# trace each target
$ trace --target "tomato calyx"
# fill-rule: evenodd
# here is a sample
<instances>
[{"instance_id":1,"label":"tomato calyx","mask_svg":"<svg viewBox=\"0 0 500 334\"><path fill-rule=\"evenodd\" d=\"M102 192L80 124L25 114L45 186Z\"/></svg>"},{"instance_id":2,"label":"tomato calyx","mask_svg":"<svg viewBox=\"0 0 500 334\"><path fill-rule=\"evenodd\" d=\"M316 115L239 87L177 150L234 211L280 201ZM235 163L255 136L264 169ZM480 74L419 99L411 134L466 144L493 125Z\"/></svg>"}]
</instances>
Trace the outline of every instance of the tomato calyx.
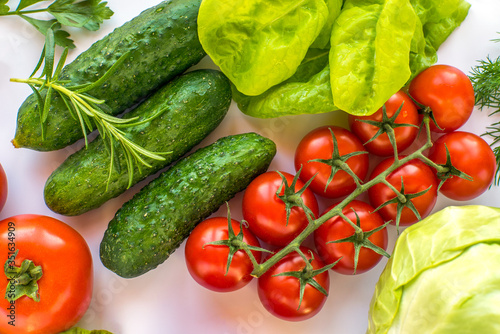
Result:
<instances>
[{"instance_id":1,"label":"tomato calyx","mask_svg":"<svg viewBox=\"0 0 500 334\"><path fill-rule=\"evenodd\" d=\"M325 192L332 181L335 175L338 171L342 170L349 174L353 179L357 187L361 187L362 180L356 175L348 164L347 160L355 156L363 154L368 154L368 151L357 151L342 155L340 153L337 140L333 130L329 128L332 137L333 143L333 150L332 155L330 159L313 159L308 162L318 162L323 163L331 167L331 171L325 186Z\"/></svg>"},{"instance_id":2,"label":"tomato calyx","mask_svg":"<svg viewBox=\"0 0 500 334\"><path fill-rule=\"evenodd\" d=\"M386 133L392 146L396 150L394 155L397 155L397 150L396 137L394 129L398 127L412 127L419 128L416 125L407 123L397 123L396 120L404 106L404 101L396 111L393 116L389 117L387 114L387 109L385 103L382 107L382 121L359 119L355 120L358 121L369 124L378 128L378 131L374 134L372 138L362 144L365 145L373 141L382 134Z\"/></svg>"},{"instance_id":3,"label":"tomato calyx","mask_svg":"<svg viewBox=\"0 0 500 334\"><path fill-rule=\"evenodd\" d=\"M240 250L246 252L255 267L257 261L251 251L271 252L268 250L260 247L256 247L248 244L244 242L243 225L243 220L240 224L240 232L236 235L232 226L231 221L231 216L229 206L226 202L227 208L228 232L228 239L220 240L207 243L203 246L210 245L228 246L229 250L228 258L226 266L226 275L228 274L232 260L235 254Z\"/></svg>"},{"instance_id":4,"label":"tomato calyx","mask_svg":"<svg viewBox=\"0 0 500 334\"><path fill-rule=\"evenodd\" d=\"M20 250L16 250L15 253L10 256L4 265L4 272L9 281L6 290L5 298L11 303L23 296L27 296L36 302L40 301L39 289L37 281L41 278L43 274L41 266L37 266L30 260L25 259L19 267L14 265L14 260Z\"/></svg>"},{"instance_id":5,"label":"tomato calyx","mask_svg":"<svg viewBox=\"0 0 500 334\"><path fill-rule=\"evenodd\" d=\"M292 207L298 207L302 209L306 215L308 221L312 221L315 217L312 211L304 202L302 195L306 190L308 188L314 177L308 180L300 190L295 191L296 184L299 179L302 168L302 166L294 177L291 184L289 186L287 179L281 172L277 171L281 178L282 182L276 192L276 196L285 203L286 220L286 226L288 226L289 220L291 213Z\"/></svg>"},{"instance_id":6,"label":"tomato calyx","mask_svg":"<svg viewBox=\"0 0 500 334\"><path fill-rule=\"evenodd\" d=\"M417 209L411 200L420 196L428 192L431 188L431 187L415 193L405 193L405 186L403 181L403 177L401 177L401 189L399 190L389 183L390 182L383 181L387 186L391 188L396 195L395 197L383 203L376 208L375 212L386 206L390 204L397 204L396 219L395 223L397 230L398 235L399 233L399 229L400 221L403 209L406 207L408 208L414 213L418 220L421 220L421 216Z\"/></svg>"},{"instance_id":7,"label":"tomato calyx","mask_svg":"<svg viewBox=\"0 0 500 334\"><path fill-rule=\"evenodd\" d=\"M438 186L438 190L441 189L442 185L449 179L455 176L469 181L473 181L472 177L456 168L452 163L450 154L447 146L445 143L446 157L446 162L443 164L437 164L436 169L436 175L440 181Z\"/></svg>"},{"instance_id":8,"label":"tomato calyx","mask_svg":"<svg viewBox=\"0 0 500 334\"><path fill-rule=\"evenodd\" d=\"M283 272L272 276L283 276L294 277L299 280L299 304L297 309L300 309L302 302L306 286L309 285L313 287L320 292L326 296L328 296L328 292L313 278L334 267L340 260L339 259L333 263L318 269L314 269L312 262L314 259L314 254L310 252L311 257L309 260L306 256L300 249L296 249L296 252L304 259L305 265L303 269L298 271L293 271Z\"/></svg>"},{"instance_id":9,"label":"tomato calyx","mask_svg":"<svg viewBox=\"0 0 500 334\"><path fill-rule=\"evenodd\" d=\"M377 253L390 259L390 254L386 252L386 250L374 244L369 238L371 236L381 230L385 228L390 222L390 221L385 222L384 224L373 229L368 231L364 231L361 227L361 222L359 216L356 211L353 211L356 217L356 223L352 222L347 216L342 213L339 214L339 216L353 227L355 231L351 236L344 238L336 240L325 242L328 243L344 243L349 242L353 244L354 248L354 268L353 275L355 275L358 263L361 248L366 248L372 250Z\"/></svg>"}]
</instances>

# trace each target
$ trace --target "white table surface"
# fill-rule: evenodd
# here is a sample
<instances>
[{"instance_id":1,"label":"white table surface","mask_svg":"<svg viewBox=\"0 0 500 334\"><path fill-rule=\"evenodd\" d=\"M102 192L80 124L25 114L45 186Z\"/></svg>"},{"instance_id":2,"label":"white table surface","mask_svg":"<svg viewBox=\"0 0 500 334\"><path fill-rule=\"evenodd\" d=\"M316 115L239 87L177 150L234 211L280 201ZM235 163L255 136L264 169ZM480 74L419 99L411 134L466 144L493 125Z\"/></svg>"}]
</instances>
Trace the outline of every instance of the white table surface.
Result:
<instances>
[{"instance_id":1,"label":"white table surface","mask_svg":"<svg viewBox=\"0 0 500 334\"><path fill-rule=\"evenodd\" d=\"M0 220L18 214L32 213L48 215L62 220L75 228L86 238L92 251L95 269L95 290L90 308L79 325L88 329L106 329L116 334L205 333L231 334L270 333L326 333L357 334L364 333L367 323L367 314L374 287L385 264L384 260L370 272L355 276L347 276L331 273L331 289L329 297L321 313L307 321L298 323L282 321L273 317L261 306L257 296L255 280L238 292L222 294L206 290L191 279L184 264L183 245L163 264L153 271L135 279L122 279L102 266L97 249L109 221L120 206L146 183L141 183L100 208L77 217L64 217L51 212L43 201L43 188L48 175L75 149L75 145L55 152L37 152L26 149L15 149L10 142L15 133L17 109L31 91L28 86L9 82L12 77L28 77L37 62L43 45L43 39L32 27L17 17L1 17L0 22L0 116L0 162L8 175L9 191L7 203L0 215ZM256 131L271 138L277 143L278 153L270 168L293 172L293 156L296 145L303 135L318 126L328 124L346 125L346 116L338 112L320 115L288 117L268 120L253 119L243 115L233 103L228 115L218 129L202 142L203 147L222 136L249 131ZM500 0L469 0L472 6L465 21L440 48L438 62L455 66L468 73L477 60L500 55L500 44L490 40L500 37ZM108 0L108 4L115 13L111 20L106 21L98 32L70 31L78 48L70 52L69 61L98 39L159 1ZM450 205L478 204L498 206L500 202L500 188L496 187L476 199L466 202L455 202L440 196L434 212ZM462 129L481 135L487 126L500 117L488 117L488 112L475 110L470 120ZM241 193L230 202L233 217L240 219ZM204 59L199 67L213 67L209 59ZM391 246L397 232L390 226ZM215 214L226 215L223 207Z\"/></svg>"}]
</instances>

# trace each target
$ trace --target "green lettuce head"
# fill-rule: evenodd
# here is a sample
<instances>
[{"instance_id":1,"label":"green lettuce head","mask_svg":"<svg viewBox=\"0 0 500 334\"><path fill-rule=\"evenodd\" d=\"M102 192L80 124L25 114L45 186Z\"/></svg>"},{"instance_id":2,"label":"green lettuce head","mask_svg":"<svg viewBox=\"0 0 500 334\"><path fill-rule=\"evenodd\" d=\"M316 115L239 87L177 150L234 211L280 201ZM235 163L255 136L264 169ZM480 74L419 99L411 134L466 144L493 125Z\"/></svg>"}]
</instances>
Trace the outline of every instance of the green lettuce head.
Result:
<instances>
[{"instance_id":1,"label":"green lettuce head","mask_svg":"<svg viewBox=\"0 0 500 334\"><path fill-rule=\"evenodd\" d=\"M368 333L429 334L489 334L500 333L500 209L477 205L457 207L449 207L434 214L405 230L397 240L393 254L381 275L370 306Z\"/></svg>"}]
</instances>

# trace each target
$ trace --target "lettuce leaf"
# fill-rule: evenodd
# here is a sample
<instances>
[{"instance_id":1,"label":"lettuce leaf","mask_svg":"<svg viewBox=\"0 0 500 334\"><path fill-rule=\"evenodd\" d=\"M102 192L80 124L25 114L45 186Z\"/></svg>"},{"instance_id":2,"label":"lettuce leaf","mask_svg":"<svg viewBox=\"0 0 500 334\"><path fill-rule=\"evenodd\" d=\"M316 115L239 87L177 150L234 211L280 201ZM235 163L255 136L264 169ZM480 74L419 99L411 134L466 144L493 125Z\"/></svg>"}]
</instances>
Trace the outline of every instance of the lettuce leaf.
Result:
<instances>
[{"instance_id":1,"label":"lettuce leaf","mask_svg":"<svg viewBox=\"0 0 500 334\"><path fill-rule=\"evenodd\" d=\"M332 31L330 58L331 82L333 98L337 106L348 113L358 115L370 115L380 108L392 95L404 86L411 74L409 63L410 48L418 18L409 0L388 0L384 1L354 0L347 0L341 13L337 19Z\"/></svg>"},{"instance_id":2,"label":"lettuce leaf","mask_svg":"<svg viewBox=\"0 0 500 334\"><path fill-rule=\"evenodd\" d=\"M242 112L250 116L261 118L269 118L278 117L286 115L293 115L323 113L338 110L333 101L330 84L330 72L328 64L329 50L310 49L306 56L294 75L283 83L273 87L264 93L258 96L248 96L239 92L233 84L233 98Z\"/></svg>"},{"instance_id":3,"label":"lettuce leaf","mask_svg":"<svg viewBox=\"0 0 500 334\"><path fill-rule=\"evenodd\" d=\"M411 3L419 19L417 23L417 28L412 42L412 46L410 56L410 66L412 73L410 80L424 69L437 62L437 51L440 46L449 36L465 19L468 14L470 4L463 0L443 0L439 1L433 0L411 0Z\"/></svg>"},{"instance_id":4,"label":"lettuce leaf","mask_svg":"<svg viewBox=\"0 0 500 334\"><path fill-rule=\"evenodd\" d=\"M271 87L288 79L293 75L305 56L310 46L320 33L327 19L329 11L324 0L254 0L236 1L204 0L199 8L198 23L199 39L204 49L214 62L237 88L241 92L247 95L259 95Z\"/></svg>"},{"instance_id":5,"label":"lettuce leaf","mask_svg":"<svg viewBox=\"0 0 500 334\"><path fill-rule=\"evenodd\" d=\"M326 49L330 47L330 40L332 28L334 23L336 19L340 14L343 4L343 0L324 0L328 8L329 13L327 17L327 20L320 33L316 39L310 47L313 48Z\"/></svg>"},{"instance_id":6,"label":"lettuce leaf","mask_svg":"<svg viewBox=\"0 0 500 334\"><path fill-rule=\"evenodd\" d=\"M437 61L437 51L439 47L467 16L470 5L465 0L346 0L338 15L330 10L342 3L331 0L324 0L328 6L330 15L337 16L332 25L329 17L294 75L260 94L252 96L239 90L237 83L233 88L233 97L242 112L253 117L264 118L303 114L323 113L341 109L354 115L366 115L374 112L393 94L403 87L419 72ZM332 31L330 43L321 36L331 27ZM330 52L328 61L324 62L325 50Z\"/></svg>"},{"instance_id":7,"label":"lettuce leaf","mask_svg":"<svg viewBox=\"0 0 500 334\"><path fill-rule=\"evenodd\" d=\"M370 307L368 334L397 333L469 334L480 333L500 333L500 264L500 209L478 205L456 207L448 207L407 228L398 238L392 255L378 281Z\"/></svg>"}]
</instances>

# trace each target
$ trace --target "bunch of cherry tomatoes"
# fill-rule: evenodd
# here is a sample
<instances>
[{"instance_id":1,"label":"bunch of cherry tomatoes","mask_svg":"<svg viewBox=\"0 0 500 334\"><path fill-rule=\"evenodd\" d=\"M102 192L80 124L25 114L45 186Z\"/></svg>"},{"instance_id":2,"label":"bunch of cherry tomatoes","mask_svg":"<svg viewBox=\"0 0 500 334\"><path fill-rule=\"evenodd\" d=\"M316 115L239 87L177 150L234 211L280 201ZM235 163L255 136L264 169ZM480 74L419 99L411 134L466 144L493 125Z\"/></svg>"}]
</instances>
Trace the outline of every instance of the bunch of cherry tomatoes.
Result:
<instances>
[{"instance_id":1,"label":"bunch of cherry tomatoes","mask_svg":"<svg viewBox=\"0 0 500 334\"><path fill-rule=\"evenodd\" d=\"M296 149L294 161L296 175L283 172L269 171L256 178L245 191L242 204L243 223L227 217L212 217L199 224L188 238L185 247L186 264L192 277L203 286L216 291L233 291L246 285L254 276L258 276L258 293L264 307L279 318L294 321L308 319L320 311L327 297L329 286L328 269L344 274L360 274L374 267L386 253L388 238L386 227L388 223L405 226L415 223L432 212L439 192L450 199L461 201L473 199L486 191L494 179L497 161L489 144L475 134L457 130L469 119L475 103L474 90L468 77L458 69L445 65L434 65L422 72L411 81L406 92L402 90L391 97L379 111L369 116L349 116L349 130L336 126L324 126L311 131L301 141ZM342 203L341 213L326 220L313 233L314 247L297 245L264 273L256 275L256 263L261 263L284 247L289 247L311 222ZM388 173L383 173L405 156L421 133L426 133L422 126L425 117L432 137L432 145L426 154L419 154ZM343 200L361 185L377 178L382 179L367 190L367 199L354 198L346 204ZM317 196L332 199L334 203L320 215ZM378 163L370 170L370 160Z\"/></svg>"}]
</instances>

